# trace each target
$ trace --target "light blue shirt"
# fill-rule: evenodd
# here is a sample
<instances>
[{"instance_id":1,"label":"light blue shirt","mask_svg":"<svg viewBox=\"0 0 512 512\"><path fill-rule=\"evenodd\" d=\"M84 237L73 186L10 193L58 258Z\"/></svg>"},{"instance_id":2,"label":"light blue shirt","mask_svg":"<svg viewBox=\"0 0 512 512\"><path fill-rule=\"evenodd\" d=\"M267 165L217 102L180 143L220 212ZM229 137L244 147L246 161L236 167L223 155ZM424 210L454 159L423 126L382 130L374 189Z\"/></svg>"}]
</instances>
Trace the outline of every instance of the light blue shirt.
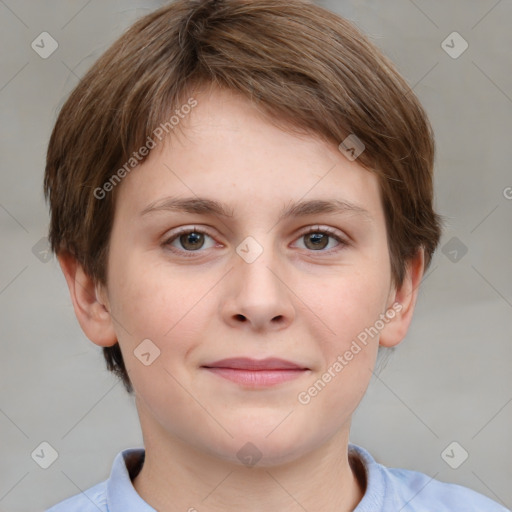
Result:
<instances>
[{"instance_id":1,"label":"light blue shirt","mask_svg":"<svg viewBox=\"0 0 512 512\"><path fill-rule=\"evenodd\" d=\"M366 475L366 492L354 512L507 512L512 512L488 498L472 490L458 485L441 482L419 472L401 469L388 468L376 462L368 452L359 446L349 444L349 454L354 455L362 462ZM82 493L69 498L50 508L45 512L157 512L136 493L131 481L141 469L145 452L141 447L121 451L115 458L109 478Z\"/></svg>"}]
</instances>

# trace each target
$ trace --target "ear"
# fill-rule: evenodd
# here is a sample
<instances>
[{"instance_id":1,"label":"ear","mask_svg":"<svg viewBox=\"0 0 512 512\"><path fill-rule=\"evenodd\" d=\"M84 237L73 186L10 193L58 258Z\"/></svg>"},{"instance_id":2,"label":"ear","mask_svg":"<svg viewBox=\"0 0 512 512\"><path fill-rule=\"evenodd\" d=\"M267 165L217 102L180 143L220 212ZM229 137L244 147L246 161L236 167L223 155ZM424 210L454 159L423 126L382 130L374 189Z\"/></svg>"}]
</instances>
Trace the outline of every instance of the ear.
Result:
<instances>
[{"instance_id":1,"label":"ear","mask_svg":"<svg viewBox=\"0 0 512 512\"><path fill-rule=\"evenodd\" d=\"M394 311L395 315L385 326L380 335L379 345L386 347L392 347L398 345L405 337L411 322L424 270L424 251L421 247L416 254L408 263L404 279L402 284L399 288L393 287L388 308L390 314Z\"/></svg>"},{"instance_id":2,"label":"ear","mask_svg":"<svg viewBox=\"0 0 512 512\"><path fill-rule=\"evenodd\" d=\"M118 340L115 333L106 295L101 285L96 285L93 279L86 274L80 263L68 252L63 251L58 254L57 258L63 272L70 292L71 298L76 316L79 323L86 336L97 345L105 347L114 345Z\"/></svg>"}]
</instances>

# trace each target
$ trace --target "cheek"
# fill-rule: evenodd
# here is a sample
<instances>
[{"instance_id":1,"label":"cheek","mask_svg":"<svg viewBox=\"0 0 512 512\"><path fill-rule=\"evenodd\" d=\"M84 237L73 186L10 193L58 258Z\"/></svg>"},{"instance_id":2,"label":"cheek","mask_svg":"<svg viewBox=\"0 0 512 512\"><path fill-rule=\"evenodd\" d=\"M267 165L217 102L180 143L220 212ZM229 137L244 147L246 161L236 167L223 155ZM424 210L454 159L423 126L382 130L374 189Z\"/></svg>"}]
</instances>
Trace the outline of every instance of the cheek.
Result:
<instances>
[{"instance_id":1,"label":"cheek","mask_svg":"<svg viewBox=\"0 0 512 512\"><path fill-rule=\"evenodd\" d=\"M213 276L207 271L199 273L183 267L172 267L145 254L132 254L113 270L111 275L113 312L116 319L123 327L117 327L118 338L124 352L129 356L143 340L150 339L160 350L159 362L167 367L176 367L175 361L186 358L187 354L204 338L212 312L214 289L218 276Z\"/></svg>"},{"instance_id":2,"label":"cheek","mask_svg":"<svg viewBox=\"0 0 512 512\"><path fill-rule=\"evenodd\" d=\"M385 274L369 267L365 270L352 267L339 269L338 273L325 281L322 287L302 285L303 296L307 298L306 303L310 305L312 310L327 328L332 339L328 342L332 350L343 350L345 345L357 337L360 332L373 325L385 308L388 290L386 285Z\"/></svg>"},{"instance_id":3,"label":"cheek","mask_svg":"<svg viewBox=\"0 0 512 512\"><path fill-rule=\"evenodd\" d=\"M369 384L377 355L379 335L374 326L378 320L380 314L385 312L387 287L382 273L369 269L365 272L360 272L354 268L347 268L339 272L338 276L329 280L327 284L318 289L313 287L303 288L308 303L319 320L314 320L319 329L310 332L320 352L321 367L310 383L313 388L303 390L306 394L304 402L311 400L311 411L317 409L319 414L325 408L332 411L331 420L335 423L341 421L348 411L355 409Z\"/></svg>"},{"instance_id":4,"label":"cheek","mask_svg":"<svg viewBox=\"0 0 512 512\"><path fill-rule=\"evenodd\" d=\"M312 293L310 288L307 302L319 320L314 320L319 329L311 330L310 335L318 348L320 366L297 399L299 405L310 418L318 418L317 430L326 434L336 426L344 423L359 404L370 382L378 350L379 334L371 330L385 307L385 288L376 274L367 273L365 277L357 274L353 268L351 272L332 280L318 292ZM313 321L314 316L310 313L310 317ZM326 417L325 411L330 411Z\"/></svg>"},{"instance_id":5,"label":"cheek","mask_svg":"<svg viewBox=\"0 0 512 512\"><path fill-rule=\"evenodd\" d=\"M111 285L113 289L113 301L116 306L116 311L119 316L124 318L130 327L129 330L144 335L152 334L159 337L171 329L186 313L198 298L199 290L179 268L172 270L160 261L147 255L135 252L126 256L119 264L112 268L111 279Z\"/></svg>"},{"instance_id":6,"label":"cheek","mask_svg":"<svg viewBox=\"0 0 512 512\"><path fill-rule=\"evenodd\" d=\"M200 299L207 292L205 279L192 283L185 273L176 270L172 272L156 262L152 263L136 257L129 257L110 275L113 292L112 301L115 306L116 329L125 365L131 381L138 394L148 401L148 406L153 407L155 399L161 401L160 410L171 410L180 406L181 402L187 398L180 390L179 382L183 382L186 369L184 365L188 352L194 348L200 338L198 332L203 329L198 320L208 318L204 310L205 302ZM149 352L150 356L145 361L142 355ZM194 405L185 403L189 408Z\"/></svg>"}]
</instances>

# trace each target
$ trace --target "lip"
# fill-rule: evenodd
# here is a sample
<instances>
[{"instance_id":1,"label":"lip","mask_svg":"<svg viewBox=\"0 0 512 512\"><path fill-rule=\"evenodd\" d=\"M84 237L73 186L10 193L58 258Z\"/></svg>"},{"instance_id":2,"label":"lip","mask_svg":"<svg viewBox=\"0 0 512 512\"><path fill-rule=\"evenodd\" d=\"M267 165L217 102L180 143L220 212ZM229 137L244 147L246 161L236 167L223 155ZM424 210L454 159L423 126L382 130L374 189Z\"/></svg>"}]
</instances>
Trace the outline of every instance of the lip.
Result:
<instances>
[{"instance_id":1,"label":"lip","mask_svg":"<svg viewBox=\"0 0 512 512\"><path fill-rule=\"evenodd\" d=\"M213 362L201 367L218 376L244 386L253 387L264 387L274 385L295 379L309 372L309 368L303 366L286 360L275 358L270 358L259 360L248 358L230 358Z\"/></svg>"},{"instance_id":2,"label":"lip","mask_svg":"<svg viewBox=\"0 0 512 512\"><path fill-rule=\"evenodd\" d=\"M265 370L306 370L307 368L301 365L283 359L275 358L268 358L259 360L245 357L238 358L229 358L216 361L202 366L209 368L227 368L237 370L250 370L254 371Z\"/></svg>"}]
</instances>

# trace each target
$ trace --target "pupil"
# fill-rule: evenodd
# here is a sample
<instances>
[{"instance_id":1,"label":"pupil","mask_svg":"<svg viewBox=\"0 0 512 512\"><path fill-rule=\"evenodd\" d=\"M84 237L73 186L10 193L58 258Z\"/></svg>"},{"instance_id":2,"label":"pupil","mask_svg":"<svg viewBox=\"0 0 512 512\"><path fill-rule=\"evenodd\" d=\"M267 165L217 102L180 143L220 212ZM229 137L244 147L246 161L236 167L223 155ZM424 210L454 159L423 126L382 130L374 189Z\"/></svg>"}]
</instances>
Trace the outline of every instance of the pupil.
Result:
<instances>
[{"instance_id":1,"label":"pupil","mask_svg":"<svg viewBox=\"0 0 512 512\"><path fill-rule=\"evenodd\" d=\"M182 236L185 240L183 244L184 248L191 248L193 249L201 246L203 244L199 244L197 243L202 241L202 236L204 236L200 233L192 232Z\"/></svg>"},{"instance_id":2,"label":"pupil","mask_svg":"<svg viewBox=\"0 0 512 512\"><path fill-rule=\"evenodd\" d=\"M309 234L309 239L310 239L314 247L318 248L319 247L324 248L326 245L325 240L326 242L327 238L324 234L319 233ZM322 245L322 241L324 242Z\"/></svg>"}]
</instances>

